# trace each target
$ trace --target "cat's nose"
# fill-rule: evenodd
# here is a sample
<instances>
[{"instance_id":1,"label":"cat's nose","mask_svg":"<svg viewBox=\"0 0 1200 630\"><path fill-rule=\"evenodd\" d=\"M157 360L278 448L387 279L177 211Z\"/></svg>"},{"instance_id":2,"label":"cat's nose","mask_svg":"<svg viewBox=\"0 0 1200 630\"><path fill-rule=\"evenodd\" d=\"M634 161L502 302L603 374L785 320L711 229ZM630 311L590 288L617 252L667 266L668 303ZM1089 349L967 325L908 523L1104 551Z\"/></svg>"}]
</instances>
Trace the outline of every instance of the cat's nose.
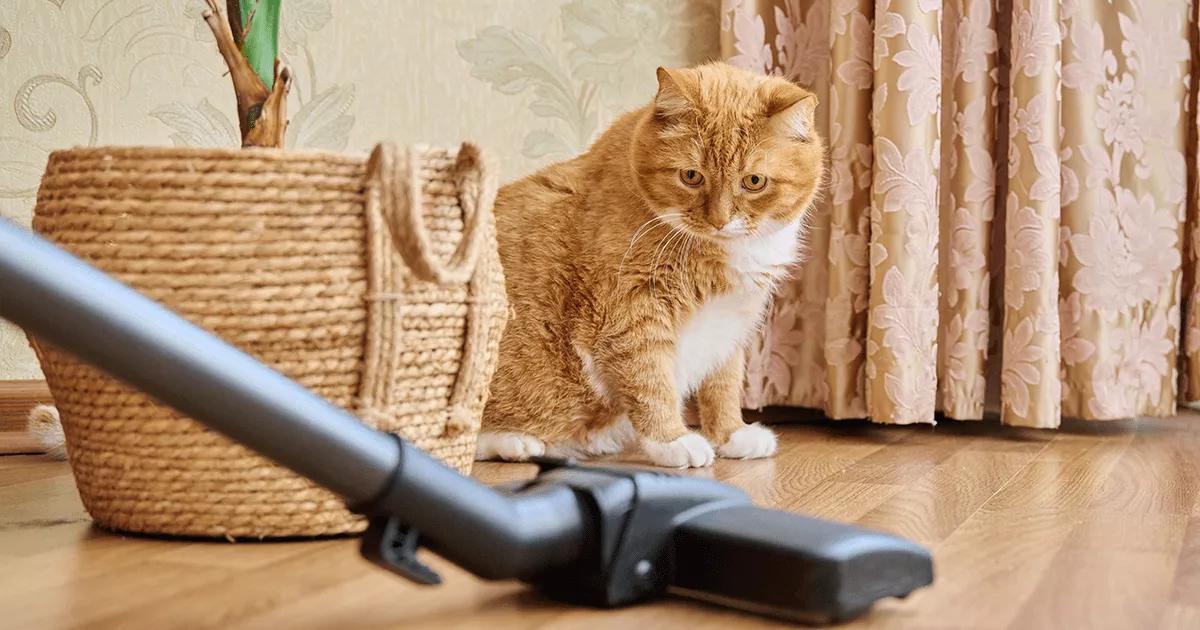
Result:
<instances>
[{"instance_id":1,"label":"cat's nose","mask_svg":"<svg viewBox=\"0 0 1200 630\"><path fill-rule=\"evenodd\" d=\"M705 217L710 225L712 225L717 231L721 231L731 220L732 201L728 190L721 190L716 197L709 200L705 210Z\"/></svg>"},{"instance_id":2,"label":"cat's nose","mask_svg":"<svg viewBox=\"0 0 1200 630\"><path fill-rule=\"evenodd\" d=\"M729 212L716 209L711 209L706 215L707 222L714 227L717 231L721 231L730 221L731 217Z\"/></svg>"}]
</instances>

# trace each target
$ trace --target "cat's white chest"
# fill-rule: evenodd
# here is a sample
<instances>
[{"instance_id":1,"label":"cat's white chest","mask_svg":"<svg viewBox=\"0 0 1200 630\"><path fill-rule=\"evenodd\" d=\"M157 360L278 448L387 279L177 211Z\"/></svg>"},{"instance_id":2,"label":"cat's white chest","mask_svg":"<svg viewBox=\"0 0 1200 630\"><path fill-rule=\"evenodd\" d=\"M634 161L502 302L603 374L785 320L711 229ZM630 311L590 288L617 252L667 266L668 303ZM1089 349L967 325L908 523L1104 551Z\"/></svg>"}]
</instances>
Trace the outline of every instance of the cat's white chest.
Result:
<instances>
[{"instance_id":1,"label":"cat's white chest","mask_svg":"<svg viewBox=\"0 0 1200 630\"><path fill-rule=\"evenodd\" d=\"M767 290L730 292L708 300L693 315L680 332L676 347L676 381L680 394L686 397L695 391L701 381L724 363L759 325L767 297Z\"/></svg>"},{"instance_id":2,"label":"cat's white chest","mask_svg":"<svg viewBox=\"0 0 1200 630\"><path fill-rule=\"evenodd\" d=\"M702 381L731 357L740 345L744 344L761 323L774 281L783 275L797 257L799 221L782 226L765 237L736 241L729 247L729 267L735 289L729 292L712 297L700 306L680 331L676 349L676 382L681 395L687 396L694 392Z\"/></svg>"},{"instance_id":3,"label":"cat's white chest","mask_svg":"<svg viewBox=\"0 0 1200 630\"><path fill-rule=\"evenodd\" d=\"M800 218L787 223L781 224L754 237L747 237L732 242L728 248L728 264L732 273L741 275L743 280L760 279L765 276L773 278L781 277L798 258L800 245L799 240Z\"/></svg>"}]
</instances>

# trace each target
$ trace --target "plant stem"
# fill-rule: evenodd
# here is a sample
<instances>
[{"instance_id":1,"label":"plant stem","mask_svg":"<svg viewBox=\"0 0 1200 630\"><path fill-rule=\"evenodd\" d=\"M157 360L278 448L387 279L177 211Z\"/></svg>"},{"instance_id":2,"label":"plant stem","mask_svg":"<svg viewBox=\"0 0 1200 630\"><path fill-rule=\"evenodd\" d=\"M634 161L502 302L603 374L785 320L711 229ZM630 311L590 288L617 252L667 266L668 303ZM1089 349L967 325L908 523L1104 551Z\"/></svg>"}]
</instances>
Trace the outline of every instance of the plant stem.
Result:
<instances>
[{"instance_id":1,"label":"plant stem","mask_svg":"<svg viewBox=\"0 0 1200 630\"><path fill-rule=\"evenodd\" d=\"M229 22L236 46L240 49L242 44L243 29L242 20L242 16L240 4L240 0L226 0L226 15Z\"/></svg>"},{"instance_id":2,"label":"plant stem","mask_svg":"<svg viewBox=\"0 0 1200 630\"><path fill-rule=\"evenodd\" d=\"M244 39L241 43L241 49L250 65L268 89L273 87L275 75L274 67L278 54L278 36L281 0L242 0L240 4L241 12L241 22L245 31Z\"/></svg>"},{"instance_id":3,"label":"plant stem","mask_svg":"<svg viewBox=\"0 0 1200 630\"><path fill-rule=\"evenodd\" d=\"M269 82L264 82L262 75L254 68L244 51L251 49L251 41L258 32L259 42L254 49L257 55L265 54L267 42L277 43L277 33L279 0L263 0L262 7L255 5L254 11L262 9L269 12L251 19L252 12L239 6L239 13L246 18L240 21L247 28L241 50L237 44L237 36L233 31L234 20L227 20L216 0L206 0L208 8L202 15L214 36L219 50L229 69L236 97L243 146L282 147L287 124L286 101L291 82L290 68L278 62L274 55L270 59ZM269 37L265 34L266 26L273 21L275 28ZM273 4L273 20L270 14L271 10Z\"/></svg>"}]
</instances>

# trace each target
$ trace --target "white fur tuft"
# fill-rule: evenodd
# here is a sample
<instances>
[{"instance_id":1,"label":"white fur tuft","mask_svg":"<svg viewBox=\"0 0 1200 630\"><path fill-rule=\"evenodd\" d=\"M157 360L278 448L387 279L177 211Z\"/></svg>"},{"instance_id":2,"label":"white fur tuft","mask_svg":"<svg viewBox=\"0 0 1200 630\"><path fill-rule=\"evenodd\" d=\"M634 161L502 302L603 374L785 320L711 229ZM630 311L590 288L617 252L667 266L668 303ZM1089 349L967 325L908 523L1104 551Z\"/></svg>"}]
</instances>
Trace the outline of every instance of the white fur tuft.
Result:
<instances>
[{"instance_id":1,"label":"white fur tuft","mask_svg":"<svg viewBox=\"0 0 1200 630\"><path fill-rule=\"evenodd\" d=\"M744 275L756 276L761 275L782 276L798 258L803 247L802 238L807 235L807 230L802 230L805 219L798 217L788 222L769 221L760 226L754 235L732 240L728 246L729 264L734 271Z\"/></svg>"},{"instance_id":2,"label":"white fur tuft","mask_svg":"<svg viewBox=\"0 0 1200 630\"><path fill-rule=\"evenodd\" d=\"M811 137L813 119L816 102L814 97L808 96L771 116L768 123L771 131L778 135L791 137L801 140L807 140Z\"/></svg>"},{"instance_id":3,"label":"white fur tuft","mask_svg":"<svg viewBox=\"0 0 1200 630\"><path fill-rule=\"evenodd\" d=\"M63 460L67 458L65 439L58 410L54 406L46 405L38 405L30 411L27 421L27 432L44 450L47 455L55 459Z\"/></svg>"},{"instance_id":4,"label":"white fur tuft","mask_svg":"<svg viewBox=\"0 0 1200 630\"><path fill-rule=\"evenodd\" d=\"M610 392L599 371L591 354L582 348L576 347L576 352L580 359L581 363L581 370L593 391L600 400L610 400Z\"/></svg>"},{"instance_id":5,"label":"white fur tuft","mask_svg":"<svg viewBox=\"0 0 1200 630\"><path fill-rule=\"evenodd\" d=\"M658 96L655 102L655 108L661 116L668 118L679 116L690 111L691 107L688 101L681 95L673 93L666 93Z\"/></svg>"}]
</instances>

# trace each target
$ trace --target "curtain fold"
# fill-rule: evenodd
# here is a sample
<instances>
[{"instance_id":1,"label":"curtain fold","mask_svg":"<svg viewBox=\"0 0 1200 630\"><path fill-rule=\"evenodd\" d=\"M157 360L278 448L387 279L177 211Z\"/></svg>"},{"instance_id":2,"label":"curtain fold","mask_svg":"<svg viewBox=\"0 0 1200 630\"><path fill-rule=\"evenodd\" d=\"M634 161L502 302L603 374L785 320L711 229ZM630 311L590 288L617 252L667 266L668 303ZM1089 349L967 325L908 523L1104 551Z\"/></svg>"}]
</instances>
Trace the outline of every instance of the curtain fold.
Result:
<instances>
[{"instance_id":1,"label":"curtain fold","mask_svg":"<svg viewBox=\"0 0 1200 630\"><path fill-rule=\"evenodd\" d=\"M745 406L789 405L821 409L831 418L866 418L885 423L933 422L938 416L975 420L994 410L1006 424L1055 428L1063 417L1103 419L1172 414L1177 399L1200 399L1200 315L1183 294L1185 234L1190 298L1200 295L1193 278L1200 235L1196 225L1196 116L1191 76L1196 57L1194 3L1141 0L722 0L722 53L734 65L791 78L815 91L823 101L819 121L829 141L830 182L811 223L807 260L776 300L748 361Z\"/></svg>"},{"instance_id":2,"label":"curtain fold","mask_svg":"<svg viewBox=\"0 0 1200 630\"><path fill-rule=\"evenodd\" d=\"M826 337L823 341L826 363L825 380L829 395L824 411L832 418L859 418L867 416L865 344L867 329L871 187L873 160L871 127L862 123L870 119L873 87L873 27L869 16L873 15L873 0L860 0L852 3L834 4L830 17L830 66L834 88L829 91L826 107L830 119L828 142L830 156L829 185L829 252L827 268L829 289L826 301Z\"/></svg>"},{"instance_id":3,"label":"curtain fold","mask_svg":"<svg viewBox=\"0 0 1200 630\"><path fill-rule=\"evenodd\" d=\"M941 408L947 416L966 419L982 417L986 395L986 367L989 339L991 273L988 268L996 186L997 163L994 159L999 92L998 39L996 17L989 0L961 0L944 4L943 35L946 51L943 55L944 90L942 96L942 134L948 140L942 144L942 182L939 213L941 234L947 246L940 248L939 281L941 289L938 376Z\"/></svg>"},{"instance_id":4,"label":"curtain fold","mask_svg":"<svg viewBox=\"0 0 1200 630\"><path fill-rule=\"evenodd\" d=\"M1184 249L1186 253L1186 262L1181 283L1180 296L1186 296L1186 322L1183 333L1182 356L1182 371L1179 397L1186 403L1200 400L1200 310L1196 310L1200 302L1200 286L1197 282L1196 272L1200 264L1200 160L1197 155L1200 150L1200 78L1189 83L1187 122L1189 134L1186 140L1185 167L1188 181ZM1200 2L1196 2L1192 8L1192 20L1190 30L1193 58L1200 52Z\"/></svg>"},{"instance_id":5,"label":"curtain fold","mask_svg":"<svg viewBox=\"0 0 1200 630\"><path fill-rule=\"evenodd\" d=\"M1004 198L1005 228L1004 298L1001 370L1001 420L1007 424L1052 428L1059 424L1062 398L1059 375L1060 335L1058 309L1059 285L1059 231L1061 210L1059 150L1060 79L1058 70L1061 66L1058 0L1015 0L1012 9L1008 112L1007 190Z\"/></svg>"},{"instance_id":6,"label":"curtain fold","mask_svg":"<svg viewBox=\"0 0 1200 630\"><path fill-rule=\"evenodd\" d=\"M942 75L940 0L881 0L876 3L871 126L876 132L873 138L874 165L870 204L869 310L866 349L867 407L870 416L882 422L905 424L931 421L935 410L938 309L938 189L940 170L940 106ZM888 135L878 130L903 130Z\"/></svg>"}]
</instances>

